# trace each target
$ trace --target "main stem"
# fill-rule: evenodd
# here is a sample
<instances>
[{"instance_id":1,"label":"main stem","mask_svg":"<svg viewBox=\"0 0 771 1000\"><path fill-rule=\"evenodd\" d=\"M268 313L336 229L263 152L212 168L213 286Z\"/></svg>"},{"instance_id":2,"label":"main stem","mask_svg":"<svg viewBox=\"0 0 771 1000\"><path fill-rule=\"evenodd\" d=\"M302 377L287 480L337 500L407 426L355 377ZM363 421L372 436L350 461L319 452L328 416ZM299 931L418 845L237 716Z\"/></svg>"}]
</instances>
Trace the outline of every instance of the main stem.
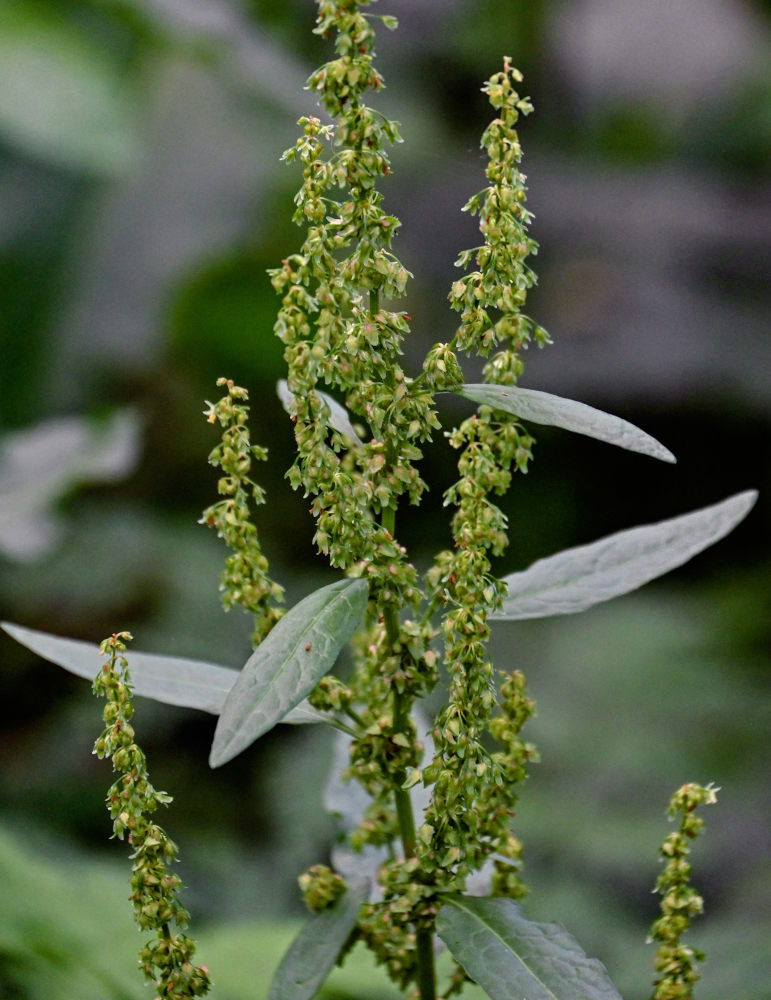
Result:
<instances>
[{"instance_id":1,"label":"main stem","mask_svg":"<svg viewBox=\"0 0 771 1000\"><path fill-rule=\"evenodd\" d=\"M432 929L419 927L416 932L417 981L421 1000L436 1000L436 981ZM395 775L394 795L398 824L405 858L415 857L416 853L416 836L414 816L410 794L402 787L406 778L405 771L400 771ZM394 689L393 726L394 732L403 732L408 729L411 707L410 697ZM399 632L398 614L394 606L385 609L384 618L388 643L391 648L398 642ZM382 512L381 525L391 536L395 538L396 509L389 507ZM369 315L373 320L379 310L379 292L371 290L369 300Z\"/></svg>"}]
</instances>

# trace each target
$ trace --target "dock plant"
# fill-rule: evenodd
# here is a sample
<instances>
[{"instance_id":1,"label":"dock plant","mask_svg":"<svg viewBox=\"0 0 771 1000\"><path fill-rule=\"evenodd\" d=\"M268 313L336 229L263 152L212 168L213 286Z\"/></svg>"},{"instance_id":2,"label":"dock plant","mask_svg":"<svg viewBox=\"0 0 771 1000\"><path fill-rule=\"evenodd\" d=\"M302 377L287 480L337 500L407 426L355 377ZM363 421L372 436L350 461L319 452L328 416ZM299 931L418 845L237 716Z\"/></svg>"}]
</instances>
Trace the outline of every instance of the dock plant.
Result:
<instances>
[{"instance_id":1,"label":"dock plant","mask_svg":"<svg viewBox=\"0 0 771 1000\"><path fill-rule=\"evenodd\" d=\"M207 405L206 418L223 429L209 462L220 470L219 499L202 516L231 549L220 584L225 608L240 606L254 618L253 651L239 672L222 665L126 651L122 632L106 642L110 661L97 682L118 713L130 680L115 671L126 657L134 693L218 715L209 764L220 768L280 722L329 726L336 752L324 803L340 824L332 854L298 877L311 916L277 968L269 1000L309 1000L355 943L363 942L401 990L426 1000L458 994L472 980L496 1000L610 1000L619 996L606 972L562 926L531 921L523 907L523 848L512 819L536 752L525 729L534 708L522 670L492 660L488 641L495 622L575 613L641 586L722 538L749 512L757 496L750 490L703 509L625 531L541 559L525 570L498 577L491 561L506 554L510 527L497 501L529 470L537 425L552 425L670 463L675 459L665 446L628 422L581 403L519 385L528 349L548 346L549 335L526 311L537 245L531 233L518 125L533 109L509 57L482 87L493 110L480 142L486 156L486 183L462 208L478 219L479 244L458 253L459 275L449 290L448 340L434 343L416 369L404 367L411 317L401 308L411 276L393 250L400 221L386 210L383 193L400 127L370 104L385 84L374 62L376 30L397 28L394 17L372 13L373 0L319 0L316 33L331 41L330 58L307 81L322 110L299 120L299 137L283 158L302 174L292 217L302 232L298 245L269 274L280 303L274 332L283 345L287 372L276 393L293 426L297 452L286 479L307 501L317 549L338 577L285 610L283 587L271 577L254 514L265 498L252 467L268 453L249 439L247 389L221 378L221 399ZM655 1000L691 997L696 954L679 943L702 899L688 886L687 842L698 830L694 808L715 798L711 786L685 785L672 804L684 823L662 848L667 863L658 884L663 909L651 935L659 943ZM447 544L421 572L398 534L402 520L416 518L426 488L420 459L442 434L457 455L457 479L443 495L448 515ZM176 851L145 815L165 798L146 783L142 751L110 722L96 749L143 789L145 804L136 805L135 873L150 847L161 886L173 889L164 868ZM143 950L144 965L171 963L182 996L200 995L208 986L208 973L191 965L191 952L165 959L169 917L182 914L174 892L136 896L141 927L161 926L159 942ZM96 647L9 625L6 631L38 653L84 676L97 672ZM440 402L447 393L464 398L468 414L456 427L443 427ZM466 382L464 360L482 358L482 382ZM437 977L435 955L445 946L453 958L448 973ZM339 653L348 643L350 670L333 673ZM113 804L110 810L123 833L123 811Z\"/></svg>"}]
</instances>

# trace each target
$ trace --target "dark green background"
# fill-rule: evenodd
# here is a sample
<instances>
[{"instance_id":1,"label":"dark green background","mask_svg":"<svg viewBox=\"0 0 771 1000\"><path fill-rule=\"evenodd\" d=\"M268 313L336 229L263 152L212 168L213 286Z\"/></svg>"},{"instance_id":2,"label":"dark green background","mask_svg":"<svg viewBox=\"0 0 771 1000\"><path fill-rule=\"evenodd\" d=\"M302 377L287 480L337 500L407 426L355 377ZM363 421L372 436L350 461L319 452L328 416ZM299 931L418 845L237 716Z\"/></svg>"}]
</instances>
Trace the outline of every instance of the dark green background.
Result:
<instances>
[{"instance_id":1,"label":"dark green background","mask_svg":"<svg viewBox=\"0 0 771 1000\"><path fill-rule=\"evenodd\" d=\"M525 842L532 915L566 923L589 952L603 958L627 1000L647 997L653 948L644 945L668 796L684 780L715 781L723 790L695 852L696 878L708 910L691 935L708 953L700 1000L763 1000L769 983L769 591L771 361L767 288L771 122L768 3L629 0L381 0L379 11L399 14L403 27L378 46L388 87L379 106L403 125L386 204L404 223L395 248L414 275L407 306L414 323L404 365L414 372L426 348L454 331L446 297L457 251L476 242L475 224L458 209L485 182L478 138L489 116L479 88L507 53L524 72L537 112L521 126L541 281L527 308L553 335L555 346L529 359L523 384L582 399L638 423L676 451L675 468L544 428L531 471L505 498L513 543L500 572L633 524L670 517L752 486L762 490L758 507L729 540L645 591L575 618L496 626L496 662L525 669L540 711L529 732L542 751L514 821ZM294 601L324 578L305 504L282 480L291 458L291 430L272 390L283 366L271 329L276 303L264 271L297 247L302 236L288 221L298 173L278 163L301 114L315 111L303 81L330 50L314 35L311 0L206 3L0 0L0 431L8 433L63 414L95 417L130 403L143 417L142 460L123 483L69 490L56 504L66 528L56 547L32 563L0 557L0 617L93 642L120 628L132 629L137 648L241 665L248 654L249 620L220 612L216 581L224 552L196 520L214 497L216 477L205 461L215 435L199 414L219 375L228 375L251 390L254 438L272 449L259 474L271 501L259 514L265 548ZM90 756L101 713L86 686L2 638L0 761L0 993L5 997L131 997L142 982L131 966L135 937L127 917L125 848L110 842L103 800L110 769ZM263 996L265 974L284 944L279 925L264 939L246 921L298 918L295 873L326 856L332 828L318 806L329 740L325 732L280 729L216 774L205 764L214 718L141 701L136 726L156 783L176 796L166 824L180 844L188 899L222 998ZM441 494L452 478L449 448L438 438L425 461L432 492L421 513L400 515L402 537L422 564L448 540ZM446 403L441 413L448 427L464 409ZM337 992L356 995L349 979Z\"/></svg>"}]
</instances>

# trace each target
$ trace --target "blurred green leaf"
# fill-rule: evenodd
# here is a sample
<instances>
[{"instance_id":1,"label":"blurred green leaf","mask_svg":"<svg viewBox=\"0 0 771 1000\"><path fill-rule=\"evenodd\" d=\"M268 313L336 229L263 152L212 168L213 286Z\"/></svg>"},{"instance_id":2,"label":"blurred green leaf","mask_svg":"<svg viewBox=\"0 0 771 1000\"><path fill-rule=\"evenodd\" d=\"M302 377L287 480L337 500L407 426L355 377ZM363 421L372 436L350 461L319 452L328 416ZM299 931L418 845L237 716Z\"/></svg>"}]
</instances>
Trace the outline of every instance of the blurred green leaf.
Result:
<instances>
[{"instance_id":1,"label":"blurred green leaf","mask_svg":"<svg viewBox=\"0 0 771 1000\"><path fill-rule=\"evenodd\" d=\"M222 258L217 258L195 269L176 290L169 316L170 346L175 366L198 373L207 383L220 376L223 371L239 372L244 381L271 383L285 373L282 344L273 334L277 300L266 274L266 269L275 263L269 254L246 249ZM270 208L261 206L260 225L264 226Z\"/></svg>"},{"instance_id":2,"label":"blurred green leaf","mask_svg":"<svg viewBox=\"0 0 771 1000\"><path fill-rule=\"evenodd\" d=\"M30 154L66 167L93 173L116 173L131 163L136 155L136 138L132 118L132 103L125 80L115 62L83 32L62 18L53 10L19 0L0 0L0 132Z\"/></svg>"},{"instance_id":3,"label":"blurred green leaf","mask_svg":"<svg viewBox=\"0 0 771 1000\"><path fill-rule=\"evenodd\" d=\"M51 505L72 486L82 483L119 480L132 471L138 459L140 422L132 410L113 413L103 424L94 424L80 417L58 418L7 435L0 444L0 552L17 559L32 558L46 551L56 541L57 525L50 511Z\"/></svg>"}]
</instances>

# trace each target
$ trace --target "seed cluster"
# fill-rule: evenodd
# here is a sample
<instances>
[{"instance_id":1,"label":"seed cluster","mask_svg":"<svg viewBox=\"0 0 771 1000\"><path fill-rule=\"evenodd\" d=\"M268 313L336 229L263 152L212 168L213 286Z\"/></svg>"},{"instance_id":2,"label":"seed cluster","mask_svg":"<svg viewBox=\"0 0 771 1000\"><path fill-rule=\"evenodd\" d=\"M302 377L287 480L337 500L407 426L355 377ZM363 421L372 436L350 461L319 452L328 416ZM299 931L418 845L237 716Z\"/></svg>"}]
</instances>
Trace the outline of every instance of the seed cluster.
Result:
<instances>
[{"instance_id":1,"label":"seed cluster","mask_svg":"<svg viewBox=\"0 0 771 1000\"><path fill-rule=\"evenodd\" d=\"M111 756L113 767L120 775L108 791L107 802L115 837L128 840L132 847L131 900L137 925L142 930L154 930L157 936L142 947L139 963L144 975L156 985L156 1000L180 1000L206 995L211 985L206 967L193 965L195 943L180 930L187 925L188 914L179 901L180 878L169 869L177 859L177 847L162 827L150 818L157 808L172 801L171 796L154 788L149 779L145 755L135 741L131 720L133 713L132 691L125 652L132 635L121 631L105 640L99 649L108 659L93 682L94 693L107 699L103 714L105 729L95 743L94 752L99 758ZM170 928L174 923L179 929L175 932Z\"/></svg>"}]
</instances>

